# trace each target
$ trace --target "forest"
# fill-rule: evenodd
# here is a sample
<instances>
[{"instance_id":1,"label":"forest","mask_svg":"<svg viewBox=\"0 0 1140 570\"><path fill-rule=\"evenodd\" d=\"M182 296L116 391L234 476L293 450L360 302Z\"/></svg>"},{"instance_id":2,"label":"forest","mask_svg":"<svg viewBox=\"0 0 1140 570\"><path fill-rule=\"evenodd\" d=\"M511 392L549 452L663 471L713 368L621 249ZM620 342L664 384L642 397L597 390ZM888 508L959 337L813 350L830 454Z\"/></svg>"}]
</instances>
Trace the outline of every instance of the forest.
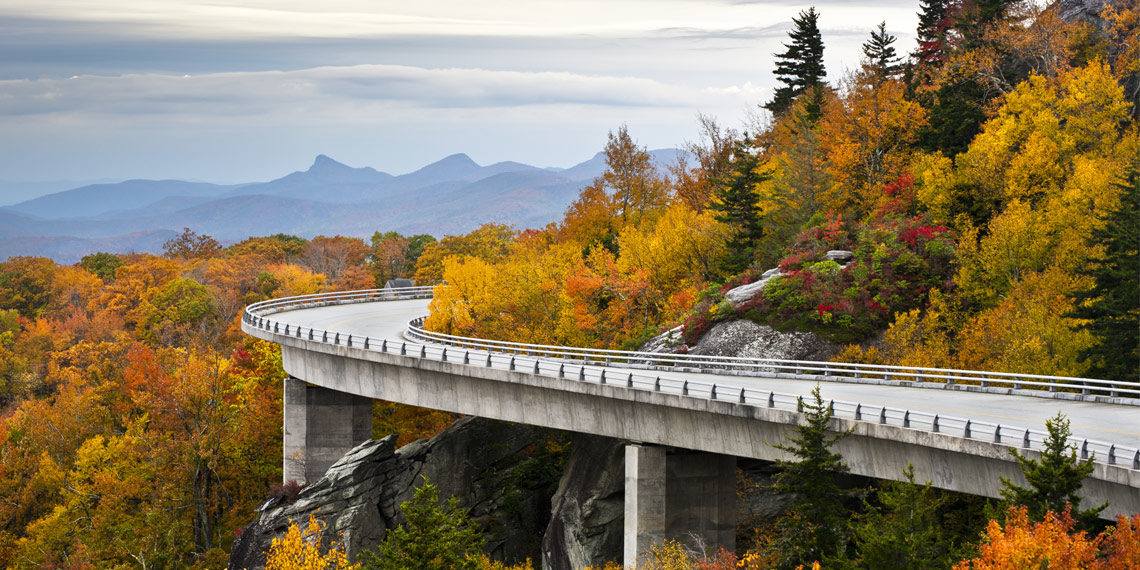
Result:
<instances>
[{"instance_id":1,"label":"forest","mask_svg":"<svg viewBox=\"0 0 1140 570\"><path fill-rule=\"evenodd\" d=\"M1066 17L1059 6L1014 0L921 0L917 51L900 55L884 25L869 31L860 67L828 82L815 8L800 13L773 70L781 86L752 123L733 128L699 116L701 139L688 145L691 157L660 173L624 124L610 132L605 148L607 172L582 190L560 220L541 228L518 229L490 223L459 237L406 236L378 230L371 238L269 235L226 246L189 228L165 245L163 255L95 253L70 266L35 257L10 257L0 267L0 564L11 567L222 567L236 535L267 495L281 492L281 361L276 346L240 334L240 313L250 303L274 297L377 287L398 276L437 286L426 326L437 331L513 341L631 349L666 329L683 325L687 344L720 320L745 318L783 330L811 331L842 346L841 361L1138 380L1140 367L1140 6L1112 1L1098 14ZM1110 525L1089 522L1080 510L1012 494L1001 506L944 496L919 482L884 485L813 519L802 504L731 553L699 555L663 545L658 568L798 567L1013 567L1044 562L1051 568L1140 566L1140 517ZM374 411L374 436L399 433L402 443L440 432L455 417L378 401ZM751 302L735 308L723 294L778 266L782 275ZM930 507L907 515L934 522L892 543L871 531L900 528L905 505ZM851 250L854 261L842 267L822 257L829 250ZM890 551L914 557L879 561L868 553ZM1055 455L1071 469L1081 466L1061 446ZM475 555L465 561L501 568Z\"/></svg>"}]
</instances>

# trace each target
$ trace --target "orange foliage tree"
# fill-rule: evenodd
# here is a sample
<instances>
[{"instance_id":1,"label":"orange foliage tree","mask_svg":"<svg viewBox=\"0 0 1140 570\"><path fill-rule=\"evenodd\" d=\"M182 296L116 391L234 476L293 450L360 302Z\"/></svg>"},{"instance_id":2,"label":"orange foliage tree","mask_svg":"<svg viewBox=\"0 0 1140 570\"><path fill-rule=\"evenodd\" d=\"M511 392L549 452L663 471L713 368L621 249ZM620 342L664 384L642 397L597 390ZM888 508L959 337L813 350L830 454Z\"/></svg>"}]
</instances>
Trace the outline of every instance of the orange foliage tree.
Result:
<instances>
[{"instance_id":1,"label":"orange foliage tree","mask_svg":"<svg viewBox=\"0 0 1140 570\"><path fill-rule=\"evenodd\" d=\"M1084 531L1073 532L1074 522L1067 509L1059 514L1049 511L1041 522L1030 523L1026 507L1009 508L1004 526L993 519L989 522L977 557L961 561L955 566L956 570L1012 570L1028 568L1048 568L1058 570L1094 569L1099 570L1135 568L1140 564L1140 514L1130 518L1118 517L1117 524L1091 540Z\"/></svg>"}]
</instances>

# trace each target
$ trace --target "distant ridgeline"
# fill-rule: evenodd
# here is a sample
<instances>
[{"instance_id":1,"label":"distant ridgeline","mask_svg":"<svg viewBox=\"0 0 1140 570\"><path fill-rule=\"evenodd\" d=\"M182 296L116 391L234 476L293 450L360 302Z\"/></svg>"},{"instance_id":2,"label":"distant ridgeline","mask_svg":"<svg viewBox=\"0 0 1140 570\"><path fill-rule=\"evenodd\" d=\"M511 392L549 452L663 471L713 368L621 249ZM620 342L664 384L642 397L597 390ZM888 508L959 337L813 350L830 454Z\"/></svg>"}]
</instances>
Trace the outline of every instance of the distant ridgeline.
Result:
<instances>
[{"instance_id":1,"label":"distant ridgeline","mask_svg":"<svg viewBox=\"0 0 1140 570\"><path fill-rule=\"evenodd\" d=\"M540 168L511 161L480 167L465 154L455 154L411 173L395 176L369 168L352 168L320 154L308 170L295 172L271 182L227 185L167 180L133 180L111 184L94 184L43 196L0 209L0 260L13 256L45 256L62 263L73 263L94 251L161 253L163 244L186 226L228 244L253 236L283 233L311 237L318 235L370 236L376 231L395 231L405 234L427 233L437 236L466 233L489 221L520 228L541 227L558 219L582 187L606 169L602 153L568 169ZM665 149L651 152L662 173L684 151Z\"/></svg>"}]
</instances>

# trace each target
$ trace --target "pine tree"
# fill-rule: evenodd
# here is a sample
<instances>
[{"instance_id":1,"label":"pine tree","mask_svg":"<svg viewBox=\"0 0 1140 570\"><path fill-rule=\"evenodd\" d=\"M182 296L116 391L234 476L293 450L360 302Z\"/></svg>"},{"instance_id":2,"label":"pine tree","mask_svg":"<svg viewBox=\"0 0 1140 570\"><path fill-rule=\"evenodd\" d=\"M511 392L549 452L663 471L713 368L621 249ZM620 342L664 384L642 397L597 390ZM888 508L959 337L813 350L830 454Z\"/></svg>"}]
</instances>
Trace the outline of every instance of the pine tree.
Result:
<instances>
[{"instance_id":1,"label":"pine tree","mask_svg":"<svg viewBox=\"0 0 1140 570\"><path fill-rule=\"evenodd\" d=\"M911 54L916 66L938 69L943 64L947 48L946 41L946 31L949 27L947 15L949 0L920 0L919 24L917 30L917 49Z\"/></svg>"},{"instance_id":2,"label":"pine tree","mask_svg":"<svg viewBox=\"0 0 1140 570\"><path fill-rule=\"evenodd\" d=\"M898 57L892 44L897 40L896 36L889 34L885 29L885 21L883 21L871 33L870 39L861 46L865 60L864 66L873 73L877 81L898 77L902 72L901 58Z\"/></svg>"},{"instance_id":3,"label":"pine tree","mask_svg":"<svg viewBox=\"0 0 1140 570\"><path fill-rule=\"evenodd\" d=\"M1098 339L1099 343L1081 352L1082 360L1091 364L1089 373L1100 378L1135 381L1140 380L1140 162L1131 169L1126 181L1120 184L1123 190L1119 207L1106 217L1104 227L1093 234L1094 241L1106 247L1105 259L1091 261L1082 273L1095 279L1095 284L1091 290L1076 295L1077 303L1084 302L1070 316L1092 321L1081 327L1088 330Z\"/></svg>"},{"instance_id":4,"label":"pine tree","mask_svg":"<svg viewBox=\"0 0 1140 570\"><path fill-rule=\"evenodd\" d=\"M922 570L928 568L948 568L953 561L955 548L952 537L946 532L940 512L949 501L943 494L932 488L929 481L923 485L915 484L913 466L909 464L903 472L906 481L886 481L877 495L878 506L867 504L867 513L861 516L853 531L858 558L856 566L864 568Z\"/></svg>"},{"instance_id":5,"label":"pine tree","mask_svg":"<svg viewBox=\"0 0 1140 570\"><path fill-rule=\"evenodd\" d=\"M795 456L798 460L782 460L778 462L781 469L774 478L773 491L793 496L790 510L777 521L778 536L770 547L779 559L778 566L784 569L836 558L846 543L849 532L848 515L841 501L842 493L836 481L836 475L848 472L848 468L841 456L829 448L848 433L833 433L829 427L834 412L823 402L818 385L812 390L813 401L802 403L805 423L798 426L790 444L782 444L774 446Z\"/></svg>"},{"instance_id":6,"label":"pine tree","mask_svg":"<svg viewBox=\"0 0 1140 570\"><path fill-rule=\"evenodd\" d=\"M1008 504L1026 506L1031 520L1042 521L1046 512L1063 513L1067 505L1071 505L1072 517L1087 526L1094 521L1098 514L1108 506L1107 502L1097 507L1082 511L1080 507L1081 498L1077 494L1083 483L1093 470L1093 458L1078 461L1075 446L1068 444L1071 433L1069 420L1060 412L1053 418L1046 421L1047 437L1044 442L1044 448L1038 459L1030 459L1011 447L1011 452L1017 461L1029 487L1014 485L1008 477L1001 477L1003 485L1001 492L1003 498Z\"/></svg>"},{"instance_id":7,"label":"pine tree","mask_svg":"<svg viewBox=\"0 0 1140 570\"><path fill-rule=\"evenodd\" d=\"M754 258L756 248L764 234L759 197L756 192L756 186L770 177L759 172L760 156L752 150L750 141L746 138L734 144L730 171L725 179L715 181L714 193L715 199L709 207L716 212L715 219L731 227L731 234L726 244L728 252L722 266L726 275L737 274L750 266Z\"/></svg>"},{"instance_id":8,"label":"pine tree","mask_svg":"<svg viewBox=\"0 0 1140 570\"><path fill-rule=\"evenodd\" d=\"M457 498L452 497L444 504L440 504L437 487L429 482L425 475L423 485L416 490L412 499L400 505L400 509L406 519L405 524L389 531L385 541L378 546L375 553L367 551L362 553L365 568L387 570L474 570L479 568L478 558L481 553L483 541L480 531L469 519L467 510L459 507Z\"/></svg>"},{"instance_id":9,"label":"pine tree","mask_svg":"<svg viewBox=\"0 0 1140 570\"><path fill-rule=\"evenodd\" d=\"M793 18L795 29L788 33L792 43L784 44L787 50L782 54L775 54L777 59L775 73L777 81L784 85L775 91L773 100L763 106L775 115L781 115L790 107L794 99L809 89L813 89L816 97L822 101L822 82L826 75L826 71L823 60L823 42L818 26L818 14L812 6L806 11L801 11L798 17ZM818 119L818 112L814 118Z\"/></svg>"}]
</instances>

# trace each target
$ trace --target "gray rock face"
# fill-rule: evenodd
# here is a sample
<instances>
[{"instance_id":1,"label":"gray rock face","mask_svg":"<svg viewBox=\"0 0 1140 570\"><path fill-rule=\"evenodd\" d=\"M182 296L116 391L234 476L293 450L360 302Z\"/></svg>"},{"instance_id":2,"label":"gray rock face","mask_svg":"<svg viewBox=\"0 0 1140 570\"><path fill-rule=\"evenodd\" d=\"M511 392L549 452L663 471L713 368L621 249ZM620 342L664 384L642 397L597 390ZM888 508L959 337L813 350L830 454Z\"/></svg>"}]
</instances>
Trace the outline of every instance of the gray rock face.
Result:
<instances>
[{"instance_id":1,"label":"gray rock face","mask_svg":"<svg viewBox=\"0 0 1140 570\"><path fill-rule=\"evenodd\" d=\"M548 522L551 481L527 475L537 470L521 469L534 446L555 434L551 430L473 417L462 419L438 436L394 449L395 436L362 443L336 462L322 479L302 490L292 505L277 497L259 507L260 518L244 530L231 552L229 568L262 568L265 561L264 555L273 538L284 534L291 520L304 524L312 513L325 525L325 537L331 541L338 533L350 559L381 542L388 530L404 522L398 506L411 498L425 476L438 487L441 497L455 496L483 529L487 552L499 560L517 561L538 555L542 530Z\"/></svg>"},{"instance_id":2,"label":"gray rock face","mask_svg":"<svg viewBox=\"0 0 1140 570\"><path fill-rule=\"evenodd\" d=\"M854 253L846 250L828 250L825 255L826 260L834 261L840 264L844 264L850 261L854 258Z\"/></svg>"},{"instance_id":3,"label":"gray rock face","mask_svg":"<svg viewBox=\"0 0 1140 570\"><path fill-rule=\"evenodd\" d=\"M774 277L777 277L782 274L778 268L767 270L757 281L737 287L726 292L725 296L728 301L734 308L738 308L754 298Z\"/></svg>"},{"instance_id":4,"label":"gray rock face","mask_svg":"<svg viewBox=\"0 0 1140 570\"><path fill-rule=\"evenodd\" d=\"M760 325L748 320L734 320L720 323L712 327L688 353L709 356L725 356L793 360L826 360L838 353L838 347L813 333L801 332L780 332L768 326Z\"/></svg>"},{"instance_id":5,"label":"gray rock face","mask_svg":"<svg viewBox=\"0 0 1140 570\"><path fill-rule=\"evenodd\" d=\"M680 346L684 344L683 339L684 324L665 332L645 342L638 350L641 352L666 353L672 353Z\"/></svg>"},{"instance_id":6,"label":"gray rock face","mask_svg":"<svg viewBox=\"0 0 1140 570\"><path fill-rule=\"evenodd\" d=\"M552 503L552 516L543 540L542 565L543 569L564 570L583 568L590 566L601 567L608 561L620 560L623 554L624 504L624 441L581 434L573 438L573 450Z\"/></svg>"}]
</instances>

